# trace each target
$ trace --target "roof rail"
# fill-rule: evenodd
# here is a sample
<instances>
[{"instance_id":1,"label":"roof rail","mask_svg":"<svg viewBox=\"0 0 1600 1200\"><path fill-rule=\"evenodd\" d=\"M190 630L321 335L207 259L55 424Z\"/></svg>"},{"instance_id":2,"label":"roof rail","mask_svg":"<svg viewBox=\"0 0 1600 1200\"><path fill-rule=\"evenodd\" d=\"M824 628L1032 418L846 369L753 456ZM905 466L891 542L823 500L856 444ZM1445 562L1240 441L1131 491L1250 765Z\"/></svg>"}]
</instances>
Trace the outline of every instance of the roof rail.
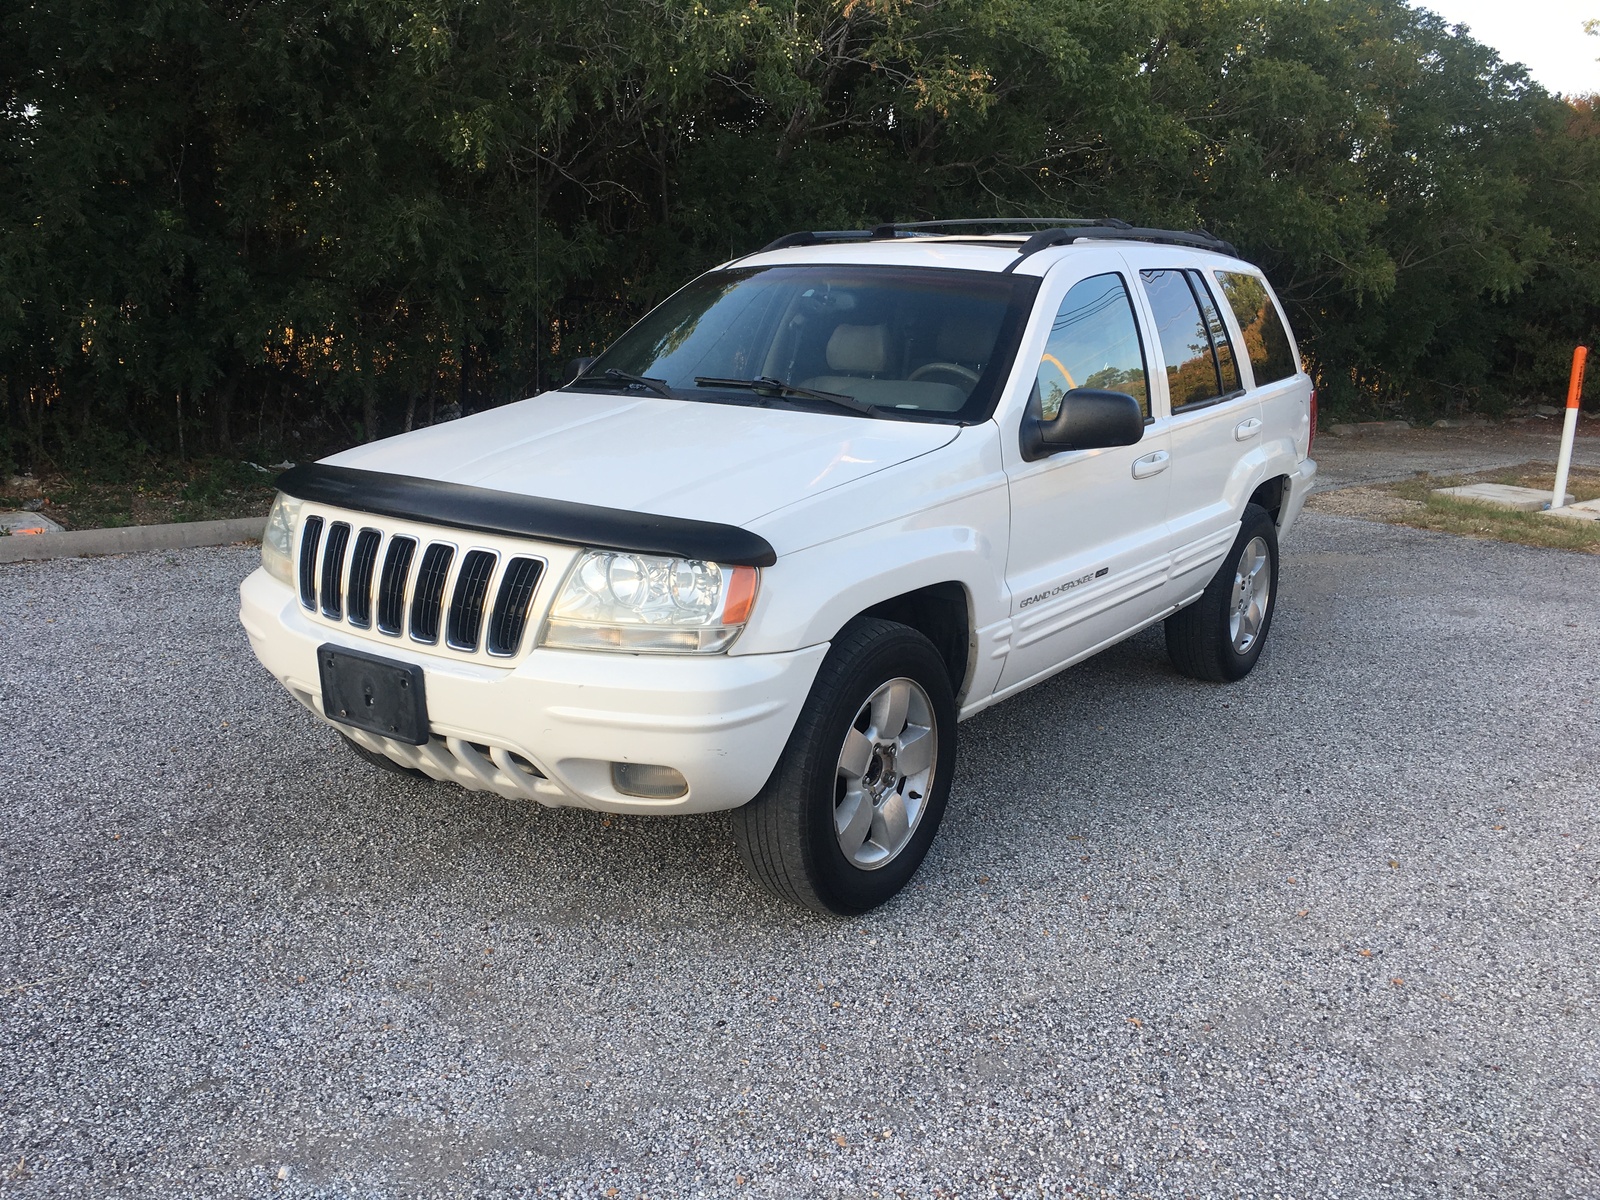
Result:
<instances>
[{"instance_id":1,"label":"roof rail","mask_svg":"<svg viewBox=\"0 0 1600 1200\"><path fill-rule=\"evenodd\" d=\"M797 246L809 246L823 243L891 239L901 235L958 227L1034 227L1045 226L1055 229L1074 226L1094 227L1124 225L1114 218L1061 218L1053 217L1023 218L976 218L884 223L862 230L835 230L801 231L781 236L755 252L760 253Z\"/></svg>"},{"instance_id":2,"label":"roof rail","mask_svg":"<svg viewBox=\"0 0 1600 1200\"><path fill-rule=\"evenodd\" d=\"M1019 247L1018 257L1003 270L1009 274L1028 256L1050 247L1069 244L1079 239L1135 240L1187 246L1215 251L1238 258L1238 251L1232 244L1203 230L1177 231L1152 228L1134 227L1121 222L1109 222L1063 228L1046 229L1032 236Z\"/></svg>"},{"instance_id":3,"label":"roof rail","mask_svg":"<svg viewBox=\"0 0 1600 1200\"><path fill-rule=\"evenodd\" d=\"M761 253L794 247L831 243L882 240L962 227L979 227L988 229L1047 226L1027 238L1019 247L1018 258L1004 269L1009 273L1027 257L1049 247L1068 244L1077 239L1127 239L1190 246L1238 256L1234 245L1202 230L1178 231L1134 226L1116 218L1101 218L979 218L883 223L868 229L801 231L779 237L755 253Z\"/></svg>"}]
</instances>

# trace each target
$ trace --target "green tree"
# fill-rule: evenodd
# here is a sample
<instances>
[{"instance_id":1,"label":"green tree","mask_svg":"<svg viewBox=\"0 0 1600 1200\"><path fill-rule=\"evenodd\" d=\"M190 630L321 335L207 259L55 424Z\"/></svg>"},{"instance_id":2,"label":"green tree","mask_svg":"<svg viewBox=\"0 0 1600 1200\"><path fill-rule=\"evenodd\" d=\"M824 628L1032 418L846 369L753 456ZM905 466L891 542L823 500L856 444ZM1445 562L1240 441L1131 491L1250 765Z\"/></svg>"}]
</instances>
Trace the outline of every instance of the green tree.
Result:
<instances>
[{"instance_id":1,"label":"green tree","mask_svg":"<svg viewBox=\"0 0 1600 1200\"><path fill-rule=\"evenodd\" d=\"M1572 341L1596 336L1599 171L1593 101L1557 101L1457 29L1398 0L788 0L675 0L279 1L271 5L163 0L137 11L102 0L38 0L0 14L0 373L5 385L0 455L43 464L300 437L311 448L394 432L456 402L470 409L530 394L574 355L593 351L689 275L790 229L950 215L1101 215L1218 230L1270 270L1333 408L1426 411L1556 393Z\"/></svg>"}]
</instances>

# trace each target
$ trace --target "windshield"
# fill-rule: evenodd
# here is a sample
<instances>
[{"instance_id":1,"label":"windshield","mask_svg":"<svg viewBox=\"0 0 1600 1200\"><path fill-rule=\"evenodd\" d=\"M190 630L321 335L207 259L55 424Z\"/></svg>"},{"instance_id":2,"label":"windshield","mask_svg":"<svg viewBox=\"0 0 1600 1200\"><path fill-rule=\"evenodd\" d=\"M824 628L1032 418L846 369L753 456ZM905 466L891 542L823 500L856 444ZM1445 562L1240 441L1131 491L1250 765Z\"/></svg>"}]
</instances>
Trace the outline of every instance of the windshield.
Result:
<instances>
[{"instance_id":1,"label":"windshield","mask_svg":"<svg viewBox=\"0 0 1600 1200\"><path fill-rule=\"evenodd\" d=\"M568 390L669 390L676 398L799 407L966 423L987 419L1011 363L1038 280L999 273L880 266L807 265L722 270L701 276L664 302L625 333Z\"/></svg>"}]
</instances>

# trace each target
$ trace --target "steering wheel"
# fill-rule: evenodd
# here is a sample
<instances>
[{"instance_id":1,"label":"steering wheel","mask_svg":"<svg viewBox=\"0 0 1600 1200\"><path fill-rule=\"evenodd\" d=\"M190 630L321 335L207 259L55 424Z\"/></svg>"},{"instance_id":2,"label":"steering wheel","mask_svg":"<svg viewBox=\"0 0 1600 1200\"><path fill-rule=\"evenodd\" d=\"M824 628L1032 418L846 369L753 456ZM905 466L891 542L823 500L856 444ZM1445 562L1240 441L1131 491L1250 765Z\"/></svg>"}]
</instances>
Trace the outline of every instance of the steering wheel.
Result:
<instances>
[{"instance_id":1,"label":"steering wheel","mask_svg":"<svg viewBox=\"0 0 1600 1200\"><path fill-rule=\"evenodd\" d=\"M980 377L977 372L965 366L953 362L935 361L921 365L908 375L908 381L913 382L922 381L931 376L943 375L953 377L961 382L955 386L964 385L967 392L977 385Z\"/></svg>"}]
</instances>

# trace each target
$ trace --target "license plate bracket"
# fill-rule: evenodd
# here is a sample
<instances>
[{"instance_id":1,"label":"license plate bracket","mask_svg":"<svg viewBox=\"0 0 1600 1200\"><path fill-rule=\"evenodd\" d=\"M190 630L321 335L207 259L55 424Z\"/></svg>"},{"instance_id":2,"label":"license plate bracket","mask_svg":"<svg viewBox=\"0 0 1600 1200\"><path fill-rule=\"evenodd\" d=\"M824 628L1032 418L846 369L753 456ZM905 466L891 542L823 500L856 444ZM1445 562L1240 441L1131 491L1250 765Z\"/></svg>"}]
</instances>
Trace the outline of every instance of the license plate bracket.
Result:
<instances>
[{"instance_id":1,"label":"license plate bracket","mask_svg":"<svg viewBox=\"0 0 1600 1200\"><path fill-rule=\"evenodd\" d=\"M317 651L325 715L331 720L414 745L427 744L430 736L423 671L420 666L325 643Z\"/></svg>"}]
</instances>

